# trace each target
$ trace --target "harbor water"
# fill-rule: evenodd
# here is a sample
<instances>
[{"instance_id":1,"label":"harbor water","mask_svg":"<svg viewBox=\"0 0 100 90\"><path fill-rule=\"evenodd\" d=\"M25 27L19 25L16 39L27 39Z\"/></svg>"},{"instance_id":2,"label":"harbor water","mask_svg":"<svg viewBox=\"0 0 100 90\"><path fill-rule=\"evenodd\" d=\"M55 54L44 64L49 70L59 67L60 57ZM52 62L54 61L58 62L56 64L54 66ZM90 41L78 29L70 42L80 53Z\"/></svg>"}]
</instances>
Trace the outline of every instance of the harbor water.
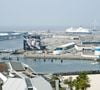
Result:
<instances>
[{"instance_id":1,"label":"harbor water","mask_svg":"<svg viewBox=\"0 0 100 90\"><path fill-rule=\"evenodd\" d=\"M32 60L26 59L28 60L21 61L29 65L30 66L32 66L30 67L36 71L36 72L41 73L57 73L64 72L62 73L66 72L70 72L83 71L99 70L100 70L100 63L98 63L93 61L89 61L79 60L81 61L77 60L63 60L63 62L60 61L62 60L52 60L54 61L50 60L44 60L46 61L42 60L37 60L35 61L31 59Z\"/></svg>"},{"instance_id":2,"label":"harbor water","mask_svg":"<svg viewBox=\"0 0 100 90\"><path fill-rule=\"evenodd\" d=\"M23 48L23 38L17 38L19 39L7 40L0 41L0 50L12 50L19 49Z\"/></svg>"},{"instance_id":3,"label":"harbor water","mask_svg":"<svg viewBox=\"0 0 100 90\"><path fill-rule=\"evenodd\" d=\"M12 58L11 61L19 61L24 63L28 65L34 70L39 73L47 73L62 72L70 72L81 71L100 70L100 63L98 62L86 60L63 60L47 59L38 59L26 58L23 56L9 55L11 56L7 55L3 54L3 56L1 53L0 58L4 57L10 57ZM21 39L13 40L0 41L0 49L19 49L23 47L23 42L22 37ZM10 60L2 60L0 59L0 61L4 61L6 62ZM16 58L18 57L19 59Z\"/></svg>"},{"instance_id":4,"label":"harbor water","mask_svg":"<svg viewBox=\"0 0 100 90\"><path fill-rule=\"evenodd\" d=\"M62 73L60 72L64 73L69 72L86 71L91 71L100 70L100 63L95 61L83 60L62 60L58 59L60 60L55 59L57 60L53 59L38 59L26 58L22 56L10 55L11 56L7 55L1 55L0 58L4 57L5 56L9 58L9 57L13 59L9 60L3 60L1 59L0 61L8 62L9 61L16 61L21 62L28 65L35 71L39 73Z\"/></svg>"}]
</instances>

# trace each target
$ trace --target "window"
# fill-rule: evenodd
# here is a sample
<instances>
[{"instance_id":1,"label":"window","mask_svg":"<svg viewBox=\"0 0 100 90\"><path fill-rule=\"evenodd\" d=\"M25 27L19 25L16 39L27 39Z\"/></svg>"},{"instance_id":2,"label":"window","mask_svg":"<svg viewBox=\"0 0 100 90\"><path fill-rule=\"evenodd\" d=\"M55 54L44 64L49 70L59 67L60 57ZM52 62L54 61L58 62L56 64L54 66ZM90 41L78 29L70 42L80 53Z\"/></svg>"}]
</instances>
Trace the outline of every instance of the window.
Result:
<instances>
[{"instance_id":1,"label":"window","mask_svg":"<svg viewBox=\"0 0 100 90\"><path fill-rule=\"evenodd\" d=\"M63 50L63 48L57 48L54 50Z\"/></svg>"}]
</instances>

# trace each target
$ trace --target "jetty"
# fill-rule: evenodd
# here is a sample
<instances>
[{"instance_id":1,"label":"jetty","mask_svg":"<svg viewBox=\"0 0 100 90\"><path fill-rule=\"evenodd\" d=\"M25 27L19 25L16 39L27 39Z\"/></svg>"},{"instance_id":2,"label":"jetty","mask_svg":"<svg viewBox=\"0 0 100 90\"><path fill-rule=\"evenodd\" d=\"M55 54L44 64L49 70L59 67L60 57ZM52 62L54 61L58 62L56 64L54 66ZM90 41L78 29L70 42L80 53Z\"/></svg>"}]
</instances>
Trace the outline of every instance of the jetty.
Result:
<instances>
[{"instance_id":1,"label":"jetty","mask_svg":"<svg viewBox=\"0 0 100 90\"><path fill-rule=\"evenodd\" d=\"M25 52L24 55L24 57L38 59L59 59L64 60L62 59L67 60L94 60L96 58L92 57L84 57L80 55L70 54L69 53L65 54L58 55L50 54L43 53L39 54L34 53L30 52Z\"/></svg>"}]
</instances>

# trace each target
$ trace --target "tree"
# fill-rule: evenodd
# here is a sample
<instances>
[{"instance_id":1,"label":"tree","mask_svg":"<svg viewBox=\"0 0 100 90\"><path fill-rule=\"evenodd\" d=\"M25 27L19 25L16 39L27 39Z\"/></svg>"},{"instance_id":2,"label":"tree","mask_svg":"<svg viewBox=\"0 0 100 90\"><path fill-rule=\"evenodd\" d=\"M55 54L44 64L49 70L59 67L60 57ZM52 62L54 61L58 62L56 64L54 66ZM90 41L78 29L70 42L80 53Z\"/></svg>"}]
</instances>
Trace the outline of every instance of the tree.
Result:
<instances>
[{"instance_id":1,"label":"tree","mask_svg":"<svg viewBox=\"0 0 100 90\"><path fill-rule=\"evenodd\" d=\"M86 90L89 86L90 88L89 79L86 73L82 72L84 73L80 73L78 77L75 77L77 78L73 81L75 88L75 90Z\"/></svg>"},{"instance_id":2,"label":"tree","mask_svg":"<svg viewBox=\"0 0 100 90\"><path fill-rule=\"evenodd\" d=\"M64 80L64 84L68 84L68 87L71 89L69 90L73 90L74 83L73 82L72 77L68 77L70 78Z\"/></svg>"},{"instance_id":3,"label":"tree","mask_svg":"<svg viewBox=\"0 0 100 90\"><path fill-rule=\"evenodd\" d=\"M59 80L59 77L55 75L53 75L50 82L53 88L54 86L55 88L55 80Z\"/></svg>"},{"instance_id":4,"label":"tree","mask_svg":"<svg viewBox=\"0 0 100 90\"><path fill-rule=\"evenodd\" d=\"M54 80L59 80L58 76L54 75L53 75L51 79Z\"/></svg>"}]
</instances>

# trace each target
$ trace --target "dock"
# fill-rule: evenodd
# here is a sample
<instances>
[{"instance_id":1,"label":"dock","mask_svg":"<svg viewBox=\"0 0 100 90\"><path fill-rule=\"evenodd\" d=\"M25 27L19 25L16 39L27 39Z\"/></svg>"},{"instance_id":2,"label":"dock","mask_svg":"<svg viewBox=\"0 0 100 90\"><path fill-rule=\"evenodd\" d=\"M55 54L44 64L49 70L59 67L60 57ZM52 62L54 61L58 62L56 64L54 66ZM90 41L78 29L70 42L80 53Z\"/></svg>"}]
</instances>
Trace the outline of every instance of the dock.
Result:
<instances>
[{"instance_id":1,"label":"dock","mask_svg":"<svg viewBox=\"0 0 100 90\"><path fill-rule=\"evenodd\" d=\"M49 54L44 53L38 54L33 53L29 52L25 52L27 53L24 53L24 57L38 59L59 59L64 60L62 59L67 60L94 60L94 58L92 57L84 57L80 55L70 54L63 54L59 55Z\"/></svg>"}]
</instances>

